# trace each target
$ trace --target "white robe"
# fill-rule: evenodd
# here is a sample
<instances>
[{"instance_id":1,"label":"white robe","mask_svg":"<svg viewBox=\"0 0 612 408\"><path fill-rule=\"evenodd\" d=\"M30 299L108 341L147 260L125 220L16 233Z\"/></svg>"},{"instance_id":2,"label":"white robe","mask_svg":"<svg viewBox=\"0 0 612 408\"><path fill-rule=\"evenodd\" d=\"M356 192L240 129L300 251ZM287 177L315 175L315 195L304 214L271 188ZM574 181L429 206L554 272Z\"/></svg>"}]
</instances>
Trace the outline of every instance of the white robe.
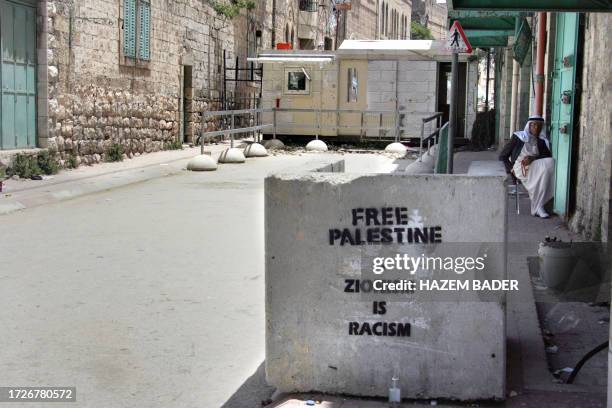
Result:
<instances>
[{"instance_id":1,"label":"white robe","mask_svg":"<svg viewBox=\"0 0 612 408\"><path fill-rule=\"evenodd\" d=\"M544 158L533 161L526 169L526 175L523 174L523 169L521 165L522 160L528 156L536 156L539 154L536 137L531 140L525 142L519 156L515 162L513 169L513 173L521 182L528 192L531 202L531 214L535 215L537 210L545 205L554 195L554 185L555 167L553 158Z\"/></svg>"}]
</instances>

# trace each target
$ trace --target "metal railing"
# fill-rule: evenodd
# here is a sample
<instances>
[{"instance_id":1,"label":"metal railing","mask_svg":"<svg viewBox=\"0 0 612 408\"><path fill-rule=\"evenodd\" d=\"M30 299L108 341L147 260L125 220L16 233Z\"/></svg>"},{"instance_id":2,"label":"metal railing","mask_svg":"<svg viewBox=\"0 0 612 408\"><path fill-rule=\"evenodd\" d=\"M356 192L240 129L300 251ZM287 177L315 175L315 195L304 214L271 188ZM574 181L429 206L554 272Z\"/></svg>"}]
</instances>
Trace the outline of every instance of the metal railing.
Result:
<instances>
[{"instance_id":1,"label":"metal railing","mask_svg":"<svg viewBox=\"0 0 612 408\"><path fill-rule=\"evenodd\" d=\"M436 141L440 131L442 113L418 112L402 110L366 110L344 109L310 109L288 108L261 108L257 109L248 109L202 112L202 129L200 137L202 152L206 141L219 136L230 139L232 148L234 141L234 135L242 133L254 133L254 141L258 141L258 130L271 129L274 140L279 130L289 129L291 134L295 134L297 129L312 130L316 139L326 130L338 131L343 130L359 131L354 136L359 136L360 141L376 139L381 140L392 140L398 142L409 132L414 132L418 125L410 126L402 126L402 121L406 120L408 116L419 116L421 125L420 135L412 137L404 137L404 139L420 139L419 153L422 157L424 142L430 146L432 140ZM291 113L314 114L312 123L283 123L279 124L278 115L283 113ZM204 132L206 118L219 117L219 130ZM341 124L346 117L342 118L341 114L354 115L359 115L359 125ZM272 113L272 123L262 123L262 113ZM335 115L331 123L323 123L322 115ZM240 118L240 123L245 123L245 116L248 126L236 127L236 118ZM371 126L372 119L368 119L368 115L374 118L377 125ZM391 123L388 127L385 123L385 116L393 119L386 121ZM389 131L393 135L392 139L388 135ZM373 131L376 136L370 136ZM426 134L425 127L429 128ZM431 129L435 123L435 129Z\"/></svg>"},{"instance_id":2,"label":"metal railing","mask_svg":"<svg viewBox=\"0 0 612 408\"><path fill-rule=\"evenodd\" d=\"M230 147L234 147L234 135L241 133L253 133L255 141L258 141L258 131L275 126L272 124L261 124L260 113L271 110L257 109L244 109L240 110L216 111L207 111L202 113L201 124L200 142L202 155L204 152L204 143L212 138L219 136L230 139ZM220 125L224 129L207 132L203 131L205 127L206 119L212 117L221 117ZM243 119L243 116L247 116L249 126L237 128L235 126L237 116ZM226 120L229 116L229 122Z\"/></svg>"},{"instance_id":3,"label":"metal railing","mask_svg":"<svg viewBox=\"0 0 612 408\"><path fill-rule=\"evenodd\" d=\"M421 131L420 143L419 150L419 161L422 161L423 151L423 143L427 141L427 149L431 148L431 141L433 138L434 144L437 144L440 135L442 116L443 116L442 112L438 112L428 117L422 118ZM429 133L425 137L425 130L426 124L430 123L435 120L436 122L435 130L431 132L431 127Z\"/></svg>"}]
</instances>

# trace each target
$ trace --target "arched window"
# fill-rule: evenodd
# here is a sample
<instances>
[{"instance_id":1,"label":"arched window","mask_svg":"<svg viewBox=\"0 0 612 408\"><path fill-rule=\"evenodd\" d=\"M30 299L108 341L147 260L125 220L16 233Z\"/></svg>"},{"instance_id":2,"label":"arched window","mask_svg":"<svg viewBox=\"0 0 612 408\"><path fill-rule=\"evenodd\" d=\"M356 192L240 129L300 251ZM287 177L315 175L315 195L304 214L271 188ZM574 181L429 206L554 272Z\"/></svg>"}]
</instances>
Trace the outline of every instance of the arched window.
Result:
<instances>
[{"instance_id":1,"label":"arched window","mask_svg":"<svg viewBox=\"0 0 612 408\"><path fill-rule=\"evenodd\" d=\"M388 34L388 20L389 16L388 3L385 7L385 36L389 35Z\"/></svg>"},{"instance_id":2,"label":"arched window","mask_svg":"<svg viewBox=\"0 0 612 408\"><path fill-rule=\"evenodd\" d=\"M290 35L289 32L289 25L287 22L285 30L285 43L289 43L289 38L290 40L289 35Z\"/></svg>"}]
</instances>

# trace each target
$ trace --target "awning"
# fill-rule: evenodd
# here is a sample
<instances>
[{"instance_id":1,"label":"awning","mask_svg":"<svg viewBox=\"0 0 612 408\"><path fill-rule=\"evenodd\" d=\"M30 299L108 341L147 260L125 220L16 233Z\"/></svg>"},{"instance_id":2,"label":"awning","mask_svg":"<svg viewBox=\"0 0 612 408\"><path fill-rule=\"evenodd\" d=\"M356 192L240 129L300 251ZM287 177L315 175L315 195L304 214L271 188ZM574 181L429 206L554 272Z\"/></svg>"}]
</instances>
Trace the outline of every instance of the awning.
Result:
<instances>
[{"instance_id":1,"label":"awning","mask_svg":"<svg viewBox=\"0 0 612 408\"><path fill-rule=\"evenodd\" d=\"M503 11L499 12L483 11L467 11L449 10L449 27L456 19L460 22L468 39L473 47L487 48L508 45L508 37L514 35L515 31L516 18L528 13L511 12Z\"/></svg>"},{"instance_id":2,"label":"awning","mask_svg":"<svg viewBox=\"0 0 612 408\"><path fill-rule=\"evenodd\" d=\"M546 11L569 12L608 12L612 11L612 0L447 0L448 9L459 11L463 10L482 11Z\"/></svg>"}]
</instances>

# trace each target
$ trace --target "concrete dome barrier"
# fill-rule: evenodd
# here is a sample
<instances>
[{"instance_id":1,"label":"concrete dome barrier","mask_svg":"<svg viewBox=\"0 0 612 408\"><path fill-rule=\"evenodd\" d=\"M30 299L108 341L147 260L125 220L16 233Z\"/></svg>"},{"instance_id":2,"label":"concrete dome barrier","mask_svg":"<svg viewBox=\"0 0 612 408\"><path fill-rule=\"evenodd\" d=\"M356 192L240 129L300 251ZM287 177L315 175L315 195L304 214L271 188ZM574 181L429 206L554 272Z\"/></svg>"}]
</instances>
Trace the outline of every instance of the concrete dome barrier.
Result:
<instances>
[{"instance_id":1,"label":"concrete dome barrier","mask_svg":"<svg viewBox=\"0 0 612 408\"><path fill-rule=\"evenodd\" d=\"M422 161L417 160L406 167L405 173L410 174L430 174L434 172L434 168L433 163L429 163Z\"/></svg>"},{"instance_id":2,"label":"concrete dome barrier","mask_svg":"<svg viewBox=\"0 0 612 408\"><path fill-rule=\"evenodd\" d=\"M430 165L433 167L435 163L435 156L430 154L428 153L430 152L427 152L423 154L421 158L421 161Z\"/></svg>"},{"instance_id":3,"label":"concrete dome barrier","mask_svg":"<svg viewBox=\"0 0 612 408\"><path fill-rule=\"evenodd\" d=\"M263 145L266 149L271 150L283 149L285 146L283 142L281 140L277 139L272 139L265 141Z\"/></svg>"},{"instance_id":4,"label":"concrete dome barrier","mask_svg":"<svg viewBox=\"0 0 612 408\"><path fill-rule=\"evenodd\" d=\"M328 151L328 147L327 147L326 143L321 140L316 139L311 141L306 145L306 150L309 151L320 152L324 152Z\"/></svg>"},{"instance_id":5,"label":"concrete dome barrier","mask_svg":"<svg viewBox=\"0 0 612 408\"><path fill-rule=\"evenodd\" d=\"M229 148L222 152L218 160L219 163L244 163L246 159L243 151L237 148Z\"/></svg>"},{"instance_id":6,"label":"concrete dome barrier","mask_svg":"<svg viewBox=\"0 0 612 408\"><path fill-rule=\"evenodd\" d=\"M195 157L190 160L187 165L187 170L194 171L213 171L217 169L217 162L209 155L203 154Z\"/></svg>"},{"instance_id":7,"label":"concrete dome barrier","mask_svg":"<svg viewBox=\"0 0 612 408\"><path fill-rule=\"evenodd\" d=\"M266 157L268 154L266 148L262 145L258 143L250 143L244 150L244 155L247 157Z\"/></svg>"},{"instance_id":8,"label":"concrete dome barrier","mask_svg":"<svg viewBox=\"0 0 612 408\"><path fill-rule=\"evenodd\" d=\"M395 143L391 143L385 147L385 151L389 153L404 154L407 152L407 148L403 144L398 142L393 142Z\"/></svg>"},{"instance_id":9,"label":"concrete dome barrier","mask_svg":"<svg viewBox=\"0 0 612 408\"><path fill-rule=\"evenodd\" d=\"M428 151L428 154L433 156L435 157L437 155L438 151L438 144L435 144L431 146Z\"/></svg>"}]
</instances>

